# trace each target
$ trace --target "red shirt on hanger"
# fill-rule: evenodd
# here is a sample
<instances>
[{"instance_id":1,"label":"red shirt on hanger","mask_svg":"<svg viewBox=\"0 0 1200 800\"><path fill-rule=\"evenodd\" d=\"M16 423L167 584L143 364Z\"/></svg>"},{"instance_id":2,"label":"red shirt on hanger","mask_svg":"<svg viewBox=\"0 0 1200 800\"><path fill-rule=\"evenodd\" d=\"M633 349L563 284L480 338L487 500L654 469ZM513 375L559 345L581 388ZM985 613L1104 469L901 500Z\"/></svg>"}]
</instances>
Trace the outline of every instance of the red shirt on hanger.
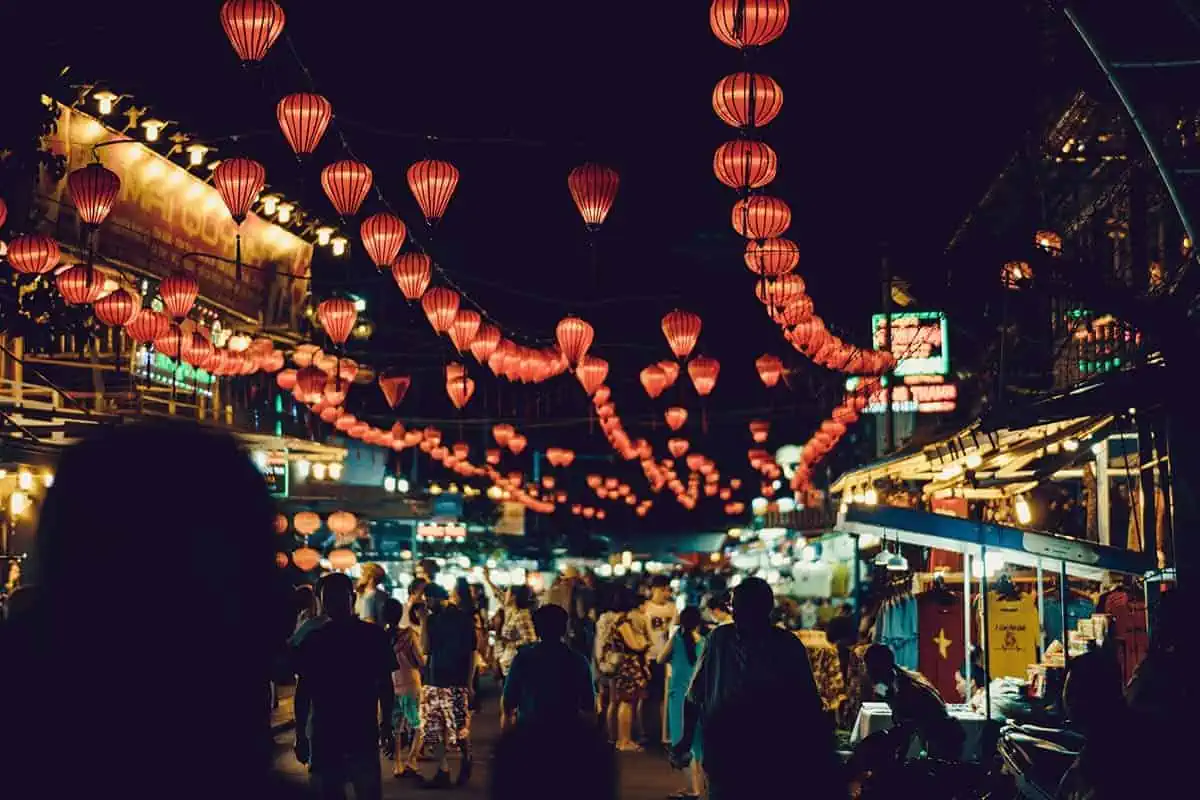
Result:
<instances>
[{"instance_id":1,"label":"red shirt on hanger","mask_svg":"<svg viewBox=\"0 0 1200 800\"><path fill-rule=\"evenodd\" d=\"M965 664L964 621L963 601L961 595L935 590L922 593L917 597L918 615L919 670L934 686L947 702L960 702L955 675Z\"/></svg>"}]
</instances>

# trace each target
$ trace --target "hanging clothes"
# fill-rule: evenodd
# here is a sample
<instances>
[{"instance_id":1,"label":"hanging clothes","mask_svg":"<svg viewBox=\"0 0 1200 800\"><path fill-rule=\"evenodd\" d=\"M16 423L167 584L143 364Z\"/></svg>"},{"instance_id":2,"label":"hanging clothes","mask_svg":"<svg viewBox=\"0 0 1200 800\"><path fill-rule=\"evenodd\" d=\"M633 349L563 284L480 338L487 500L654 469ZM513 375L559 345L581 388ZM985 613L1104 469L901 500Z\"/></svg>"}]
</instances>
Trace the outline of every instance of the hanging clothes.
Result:
<instances>
[{"instance_id":1,"label":"hanging clothes","mask_svg":"<svg viewBox=\"0 0 1200 800\"><path fill-rule=\"evenodd\" d=\"M965 663L964 620L964 606L962 596L948 591L936 589L922 593L917 599L919 642L919 672L931 682L943 698L950 702L959 697L956 680L956 676Z\"/></svg>"},{"instance_id":2,"label":"hanging clothes","mask_svg":"<svg viewBox=\"0 0 1200 800\"><path fill-rule=\"evenodd\" d=\"M1126 684L1130 681L1148 650L1148 634L1146 620L1146 601L1122 586L1100 597L1098 612L1105 614L1111 619L1108 635L1122 672L1123 679Z\"/></svg>"},{"instance_id":3,"label":"hanging clothes","mask_svg":"<svg viewBox=\"0 0 1200 800\"><path fill-rule=\"evenodd\" d=\"M1007 598L994 591L989 591L987 599L988 639L988 670L992 679L1003 677L1026 678L1028 666L1038 663L1039 657L1038 643L1040 635L1039 618L1036 600L1032 593L1024 593L1012 598Z\"/></svg>"},{"instance_id":4,"label":"hanging clothes","mask_svg":"<svg viewBox=\"0 0 1200 800\"><path fill-rule=\"evenodd\" d=\"M845 680L845 698L836 714L838 729L849 730L854 727L862 703L874 697L874 691L867 673L864 656L869 644L862 643L854 646L849 652Z\"/></svg>"},{"instance_id":5,"label":"hanging clothes","mask_svg":"<svg viewBox=\"0 0 1200 800\"><path fill-rule=\"evenodd\" d=\"M837 648L830 644L822 631L799 631L797 634L806 648L818 692L826 711L836 712L845 698L845 683L842 675Z\"/></svg>"},{"instance_id":6,"label":"hanging clothes","mask_svg":"<svg viewBox=\"0 0 1200 800\"><path fill-rule=\"evenodd\" d=\"M1056 641L1062 642L1064 646L1068 646L1067 635L1076 629L1078 621L1090 618L1095 610L1095 605L1090 598L1075 592L1069 592L1069 598L1067 603L1068 627L1066 632L1063 631L1061 598L1054 596L1045 596L1043 604L1044 615L1041 621L1047 646Z\"/></svg>"},{"instance_id":7,"label":"hanging clothes","mask_svg":"<svg viewBox=\"0 0 1200 800\"><path fill-rule=\"evenodd\" d=\"M918 622L916 601L911 594L905 594L887 601L880 613L880 627L877 631L876 641L887 646L892 650L897 665L910 670L917 670L919 661L918 636Z\"/></svg>"}]
</instances>

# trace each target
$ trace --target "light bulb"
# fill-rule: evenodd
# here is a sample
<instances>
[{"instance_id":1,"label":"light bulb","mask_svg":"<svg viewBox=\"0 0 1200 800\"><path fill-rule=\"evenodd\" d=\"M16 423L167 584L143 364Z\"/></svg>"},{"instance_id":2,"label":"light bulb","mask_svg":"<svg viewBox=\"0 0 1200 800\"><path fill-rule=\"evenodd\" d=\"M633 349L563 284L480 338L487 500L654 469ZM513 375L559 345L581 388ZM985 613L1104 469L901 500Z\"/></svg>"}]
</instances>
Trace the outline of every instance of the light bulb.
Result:
<instances>
[{"instance_id":1,"label":"light bulb","mask_svg":"<svg viewBox=\"0 0 1200 800\"><path fill-rule=\"evenodd\" d=\"M165 127L167 123L157 119L152 118L143 122L142 126L144 130L144 137L147 142L153 142L158 141L161 130Z\"/></svg>"},{"instance_id":2,"label":"light bulb","mask_svg":"<svg viewBox=\"0 0 1200 800\"><path fill-rule=\"evenodd\" d=\"M10 499L10 512L13 517L20 517L28 508L30 504L28 495L21 491L12 492Z\"/></svg>"},{"instance_id":3,"label":"light bulb","mask_svg":"<svg viewBox=\"0 0 1200 800\"><path fill-rule=\"evenodd\" d=\"M385 491L391 493L396 491L396 477L388 475L390 476L385 476L383 484Z\"/></svg>"},{"instance_id":4,"label":"light bulb","mask_svg":"<svg viewBox=\"0 0 1200 800\"><path fill-rule=\"evenodd\" d=\"M977 453L973 453L968 455L965 461L965 464L968 469L975 469L981 466L983 460L981 455Z\"/></svg>"},{"instance_id":5,"label":"light bulb","mask_svg":"<svg viewBox=\"0 0 1200 800\"><path fill-rule=\"evenodd\" d=\"M189 166L199 166L203 164L206 155L211 149L203 144L195 143L190 145L186 148L189 158Z\"/></svg>"},{"instance_id":6,"label":"light bulb","mask_svg":"<svg viewBox=\"0 0 1200 800\"><path fill-rule=\"evenodd\" d=\"M302 480L307 479L312 472L313 464L306 459L302 459L296 462L297 476Z\"/></svg>"},{"instance_id":7,"label":"light bulb","mask_svg":"<svg viewBox=\"0 0 1200 800\"><path fill-rule=\"evenodd\" d=\"M109 91L105 90L103 91L95 92L93 96L97 102L98 112L101 115L107 115L113 112L114 102L119 99L117 95Z\"/></svg>"},{"instance_id":8,"label":"light bulb","mask_svg":"<svg viewBox=\"0 0 1200 800\"><path fill-rule=\"evenodd\" d=\"M344 237L339 236L332 239L331 242L331 251L334 256L341 256L345 254L347 248L348 240Z\"/></svg>"},{"instance_id":9,"label":"light bulb","mask_svg":"<svg viewBox=\"0 0 1200 800\"><path fill-rule=\"evenodd\" d=\"M316 229L317 241L319 246L325 246L329 245L334 229L325 225Z\"/></svg>"},{"instance_id":10,"label":"light bulb","mask_svg":"<svg viewBox=\"0 0 1200 800\"><path fill-rule=\"evenodd\" d=\"M262 202L263 206L262 210L265 216L272 216L277 212L279 204L279 197L275 195L268 195L262 198Z\"/></svg>"},{"instance_id":11,"label":"light bulb","mask_svg":"<svg viewBox=\"0 0 1200 800\"><path fill-rule=\"evenodd\" d=\"M1032 520L1032 511L1025 497L1019 495L1016 499L1014 508L1018 522L1023 525L1028 525Z\"/></svg>"},{"instance_id":12,"label":"light bulb","mask_svg":"<svg viewBox=\"0 0 1200 800\"><path fill-rule=\"evenodd\" d=\"M328 472L330 479L339 481L343 473L343 465L337 461L329 465Z\"/></svg>"},{"instance_id":13,"label":"light bulb","mask_svg":"<svg viewBox=\"0 0 1200 800\"><path fill-rule=\"evenodd\" d=\"M291 221L294 205L290 203L280 203L278 207L278 212L277 221L282 224L286 224Z\"/></svg>"},{"instance_id":14,"label":"light bulb","mask_svg":"<svg viewBox=\"0 0 1200 800\"><path fill-rule=\"evenodd\" d=\"M864 494L864 502L866 505L873 506L877 504L878 500L878 495L876 490L873 487L866 490Z\"/></svg>"},{"instance_id":15,"label":"light bulb","mask_svg":"<svg viewBox=\"0 0 1200 800\"><path fill-rule=\"evenodd\" d=\"M23 491L28 491L32 489L33 485L33 474L26 470L20 470L18 474L18 486Z\"/></svg>"},{"instance_id":16,"label":"light bulb","mask_svg":"<svg viewBox=\"0 0 1200 800\"><path fill-rule=\"evenodd\" d=\"M320 481L326 479L327 469L327 465L323 463L315 463L311 465L311 473L314 479Z\"/></svg>"}]
</instances>

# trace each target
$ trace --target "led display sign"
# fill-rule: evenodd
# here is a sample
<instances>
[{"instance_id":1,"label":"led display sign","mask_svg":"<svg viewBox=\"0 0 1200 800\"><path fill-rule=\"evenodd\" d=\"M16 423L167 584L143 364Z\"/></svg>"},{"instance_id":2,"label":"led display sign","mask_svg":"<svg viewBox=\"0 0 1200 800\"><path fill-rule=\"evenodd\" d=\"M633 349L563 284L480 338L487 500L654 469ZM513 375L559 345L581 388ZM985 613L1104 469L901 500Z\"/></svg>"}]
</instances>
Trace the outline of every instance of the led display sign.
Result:
<instances>
[{"instance_id":1,"label":"led display sign","mask_svg":"<svg viewBox=\"0 0 1200 800\"><path fill-rule=\"evenodd\" d=\"M898 361L894 372L897 376L920 375L946 375L949 371L948 322L944 312L904 312L891 314L891 351ZM874 349L884 349L887 341L887 315L877 314L872 316L872 339Z\"/></svg>"}]
</instances>

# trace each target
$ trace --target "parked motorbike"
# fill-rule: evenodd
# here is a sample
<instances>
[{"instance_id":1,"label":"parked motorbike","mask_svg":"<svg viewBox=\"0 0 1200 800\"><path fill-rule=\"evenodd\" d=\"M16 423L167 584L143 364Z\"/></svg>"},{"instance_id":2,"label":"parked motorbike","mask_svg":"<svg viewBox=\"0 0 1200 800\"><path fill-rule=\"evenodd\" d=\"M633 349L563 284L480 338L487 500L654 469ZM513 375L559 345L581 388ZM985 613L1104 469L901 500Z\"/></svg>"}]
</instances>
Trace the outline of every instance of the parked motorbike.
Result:
<instances>
[{"instance_id":1,"label":"parked motorbike","mask_svg":"<svg viewBox=\"0 0 1200 800\"><path fill-rule=\"evenodd\" d=\"M1082 749L1085 741L1081 735L1067 729L1010 723L1001 730L998 745L1001 773L1012 781L1012 796L1029 800L1054 800L1063 777Z\"/></svg>"},{"instance_id":2,"label":"parked motorbike","mask_svg":"<svg viewBox=\"0 0 1200 800\"><path fill-rule=\"evenodd\" d=\"M978 764L924 757L909 758L914 733L909 729L899 726L872 734L860 742L848 759L847 774L852 796L856 800L868 800L872 798L921 797L927 800L973 800L984 794L988 776L985 768Z\"/></svg>"}]
</instances>

